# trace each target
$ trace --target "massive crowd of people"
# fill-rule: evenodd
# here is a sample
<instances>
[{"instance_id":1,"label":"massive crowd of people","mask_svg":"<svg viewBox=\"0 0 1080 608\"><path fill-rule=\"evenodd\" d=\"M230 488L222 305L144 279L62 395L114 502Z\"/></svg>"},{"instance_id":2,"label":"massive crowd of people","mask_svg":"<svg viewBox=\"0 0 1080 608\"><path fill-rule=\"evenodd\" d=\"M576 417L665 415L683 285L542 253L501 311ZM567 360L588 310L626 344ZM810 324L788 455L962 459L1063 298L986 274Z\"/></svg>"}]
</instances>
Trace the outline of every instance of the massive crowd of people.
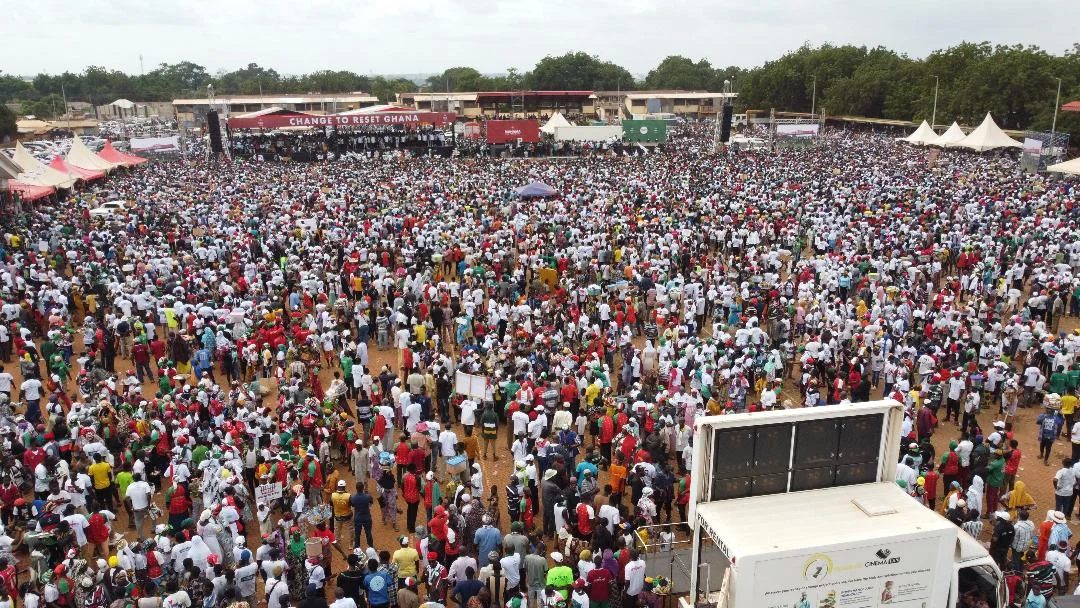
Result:
<instances>
[{"instance_id":1,"label":"massive crowd of people","mask_svg":"<svg viewBox=\"0 0 1080 608\"><path fill-rule=\"evenodd\" d=\"M828 132L806 149L714 155L707 127L690 126L664 150L632 157L600 154L558 160L379 156L301 164L191 158L151 163L110 177L109 189L135 202L127 213L91 217L88 194L5 218L0 268L0 409L0 519L0 601L35 607L229 607L518 607L627 608L655 603L665 584L646 569L644 551L674 542L688 502L696 416L895 398L910 412L898 478L911 495L986 540L1003 566L1063 556L1077 477L1071 460L1058 472L1060 501L1039 530L1028 517L1034 502L1019 471L1020 449L1038 442L1045 462L1062 432L1080 452L1080 422L1074 421L1080 332L1063 330L1080 311L1077 184L1022 174L1013 158L946 151L934 157L871 134ZM511 193L532 180L552 185L558 197L522 200ZM1052 396L1036 427L1015 427L1017 407L1039 407ZM485 378L482 390L459 391L458 373Z\"/></svg>"}]
</instances>

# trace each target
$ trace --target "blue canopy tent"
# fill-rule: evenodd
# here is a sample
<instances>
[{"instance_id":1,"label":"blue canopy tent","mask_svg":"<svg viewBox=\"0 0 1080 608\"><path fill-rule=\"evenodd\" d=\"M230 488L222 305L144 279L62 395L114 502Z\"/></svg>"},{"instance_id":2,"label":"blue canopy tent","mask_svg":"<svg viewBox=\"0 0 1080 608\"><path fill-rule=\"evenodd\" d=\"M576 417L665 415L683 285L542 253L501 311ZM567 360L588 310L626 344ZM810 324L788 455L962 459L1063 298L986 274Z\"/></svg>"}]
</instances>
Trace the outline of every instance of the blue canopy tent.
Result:
<instances>
[{"instance_id":1,"label":"blue canopy tent","mask_svg":"<svg viewBox=\"0 0 1080 608\"><path fill-rule=\"evenodd\" d=\"M557 196L557 191L548 185L541 182L533 182L525 186L516 189L515 193L518 197L525 198L543 198Z\"/></svg>"}]
</instances>

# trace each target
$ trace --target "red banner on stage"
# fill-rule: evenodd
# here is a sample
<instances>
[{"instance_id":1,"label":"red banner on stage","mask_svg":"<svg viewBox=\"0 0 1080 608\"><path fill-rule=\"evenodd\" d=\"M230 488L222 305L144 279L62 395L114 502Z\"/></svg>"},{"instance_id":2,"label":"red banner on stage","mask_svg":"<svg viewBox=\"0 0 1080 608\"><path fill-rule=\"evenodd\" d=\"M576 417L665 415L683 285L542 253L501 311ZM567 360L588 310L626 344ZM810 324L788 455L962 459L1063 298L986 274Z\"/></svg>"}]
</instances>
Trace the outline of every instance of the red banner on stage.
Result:
<instances>
[{"instance_id":1,"label":"red banner on stage","mask_svg":"<svg viewBox=\"0 0 1080 608\"><path fill-rule=\"evenodd\" d=\"M533 143L540 141L539 123L535 120L488 120L487 125L487 131L486 142L493 144L498 144L514 142L520 139L524 142Z\"/></svg>"},{"instance_id":2,"label":"red banner on stage","mask_svg":"<svg viewBox=\"0 0 1080 608\"><path fill-rule=\"evenodd\" d=\"M228 127L232 129L270 129L288 127L347 127L377 125L381 126L394 125L417 126L428 124L443 126L456 120L456 114L452 112L383 112L379 113L319 116L306 114L273 114L249 118L229 118Z\"/></svg>"}]
</instances>

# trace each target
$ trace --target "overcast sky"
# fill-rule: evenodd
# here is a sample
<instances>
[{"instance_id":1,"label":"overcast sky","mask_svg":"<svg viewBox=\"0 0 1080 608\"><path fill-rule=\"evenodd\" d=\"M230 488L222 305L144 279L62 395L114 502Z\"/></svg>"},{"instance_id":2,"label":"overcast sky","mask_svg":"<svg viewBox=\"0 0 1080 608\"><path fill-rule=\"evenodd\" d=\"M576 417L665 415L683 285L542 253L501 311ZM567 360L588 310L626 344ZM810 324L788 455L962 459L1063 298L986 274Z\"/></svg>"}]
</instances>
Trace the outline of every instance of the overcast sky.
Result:
<instances>
[{"instance_id":1,"label":"overcast sky","mask_svg":"<svg viewBox=\"0 0 1080 608\"><path fill-rule=\"evenodd\" d=\"M1035 44L1053 53L1062 53L1077 41L1075 24L1080 22L1080 0L417 0L50 0L0 0L5 41L0 56L0 71L22 75L79 71L91 64L138 74L142 53L147 71L160 63L192 60L213 72L238 68L252 62L293 75L321 69L348 69L364 74L431 73L462 64L488 72L503 72L509 67L527 70L543 57L578 49L618 63L635 74L644 74L671 53L707 59L716 66L737 65L750 68L807 42L883 46L917 57L962 41Z\"/></svg>"}]
</instances>

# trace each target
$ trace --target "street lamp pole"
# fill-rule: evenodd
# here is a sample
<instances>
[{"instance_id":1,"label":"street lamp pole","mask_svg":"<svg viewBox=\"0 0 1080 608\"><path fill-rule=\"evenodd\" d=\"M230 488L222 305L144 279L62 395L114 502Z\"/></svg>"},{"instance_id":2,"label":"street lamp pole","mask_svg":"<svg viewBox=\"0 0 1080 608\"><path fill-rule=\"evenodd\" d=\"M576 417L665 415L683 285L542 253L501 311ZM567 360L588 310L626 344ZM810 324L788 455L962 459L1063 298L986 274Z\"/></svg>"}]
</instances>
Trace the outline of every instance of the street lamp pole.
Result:
<instances>
[{"instance_id":1,"label":"street lamp pole","mask_svg":"<svg viewBox=\"0 0 1080 608\"><path fill-rule=\"evenodd\" d=\"M813 81L812 88L812 102L811 115L814 116L816 108L816 75L812 76Z\"/></svg>"},{"instance_id":2,"label":"street lamp pole","mask_svg":"<svg viewBox=\"0 0 1080 608\"><path fill-rule=\"evenodd\" d=\"M936 75L934 75L935 80L935 84L933 106L932 118L930 128L934 128L936 121L936 109L938 97L939 77Z\"/></svg>"},{"instance_id":3,"label":"street lamp pole","mask_svg":"<svg viewBox=\"0 0 1080 608\"><path fill-rule=\"evenodd\" d=\"M1055 142L1056 120L1058 111L1060 104L1060 95L1062 80L1059 76L1057 79L1057 90L1054 107L1050 141L1050 151L1053 156L1055 146Z\"/></svg>"}]
</instances>

